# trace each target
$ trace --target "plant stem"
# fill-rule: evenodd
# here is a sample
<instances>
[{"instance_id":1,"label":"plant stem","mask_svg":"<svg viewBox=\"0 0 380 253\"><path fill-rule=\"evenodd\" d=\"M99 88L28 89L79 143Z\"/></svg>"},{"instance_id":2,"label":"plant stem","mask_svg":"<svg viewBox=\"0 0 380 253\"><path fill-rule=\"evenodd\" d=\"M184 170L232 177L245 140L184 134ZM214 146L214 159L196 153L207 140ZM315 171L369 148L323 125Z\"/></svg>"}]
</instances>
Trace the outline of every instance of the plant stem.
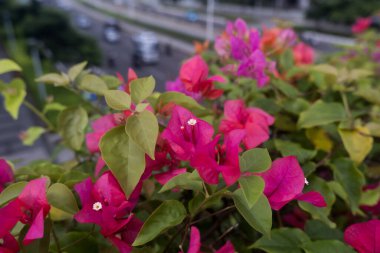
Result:
<instances>
[{"instance_id":1,"label":"plant stem","mask_svg":"<svg viewBox=\"0 0 380 253\"><path fill-rule=\"evenodd\" d=\"M341 92L340 91L341 96L344 106L349 122L350 125L353 129L353 117L349 106L348 101L346 94L347 93Z\"/></svg>"},{"instance_id":2,"label":"plant stem","mask_svg":"<svg viewBox=\"0 0 380 253\"><path fill-rule=\"evenodd\" d=\"M38 110L34 105L29 102L25 100L24 99L23 103L25 106L37 116L38 116L39 119L45 123L49 131L54 129L54 127L50 122L45 116L45 115Z\"/></svg>"},{"instance_id":3,"label":"plant stem","mask_svg":"<svg viewBox=\"0 0 380 253\"><path fill-rule=\"evenodd\" d=\"M216 212L212 213L211 214L201 218L193 222L192 221L190 225L192 225L202 221L211 217L222 213L233 209L236 207L234 206L229 206Z\"/></svg>"},{"instance_id":4,"label":"plant stem","mask_svg":"<svg viewBox=\"0 0 380 253\"><path fill-rule=\"evenodd\" d=\"M62 253L62 250L57 236L54 229L54 223L51 219L52 223L52 229L51 229L54 240L56 244L58 253ZM50 214L49 217L51 220Z\"/></svg>"}]
</instances>

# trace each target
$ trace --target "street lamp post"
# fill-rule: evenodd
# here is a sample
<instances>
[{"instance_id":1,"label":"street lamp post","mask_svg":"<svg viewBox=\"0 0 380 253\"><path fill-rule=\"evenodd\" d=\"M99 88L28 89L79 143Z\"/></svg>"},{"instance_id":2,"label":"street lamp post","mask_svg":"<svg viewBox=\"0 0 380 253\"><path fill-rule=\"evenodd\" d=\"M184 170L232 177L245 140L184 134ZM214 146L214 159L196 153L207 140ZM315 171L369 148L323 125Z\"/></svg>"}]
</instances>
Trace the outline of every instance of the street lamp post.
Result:
<instances>
[{"instance_id":1,"label":"street lamp post","mask_svg":"<svg viewBox=\"0 0 380 253\"><path fill-rule=\"evenodd\" d=\"M214 36L214 14L215 4L215 0L207 0L207 21L206 36L207 40L212 41Z\"/></svg>"}]
</instances>

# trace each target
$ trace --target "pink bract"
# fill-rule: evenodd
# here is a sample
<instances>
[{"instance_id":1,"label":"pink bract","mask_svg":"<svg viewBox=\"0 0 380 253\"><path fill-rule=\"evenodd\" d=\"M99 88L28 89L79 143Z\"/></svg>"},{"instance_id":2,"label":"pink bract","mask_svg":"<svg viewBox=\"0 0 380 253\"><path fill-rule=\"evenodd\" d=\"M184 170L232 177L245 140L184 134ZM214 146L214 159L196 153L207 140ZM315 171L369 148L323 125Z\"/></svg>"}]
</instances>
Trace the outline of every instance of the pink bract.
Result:
<instances>
[{"instance_id":1,"label":"pink bract","mask_svg":"<svg viewBox=\"0 0 380 253\"><path fill-rule=\"evenodd\" d=\"M360 253L380 253L380 245L379 241L380 235L380 220L372 220L370 221L364 222L351 225L345 230L344 235L344 240L350 245L354 248Z\"/></svg>"},{"instance_id":2,"label":"pink bract","mask_svg":"<svg viewBox=\"0 0 380 253\"><path fill-rule=\"evenodd\" d=\"M14 174L12 168L5 159L0 158L0 194L4 188L6 184L14 181Z\"/></svg>"},{"instance_id":3,"label":"pink bract","mask_svg":"<svg viewBox=\"0 0 380 253\"><path fill-rule=\"evenodd\" d=\"M358 33L362 33L366 31L370 26L372 22L372 21L370 17L366 18L358 18L355 23L352 27L352 32L358 34Z\"/></svg>"},{"instance_id":4,"label":"pink bract","mask_svg":"<svg viewBox=\"0 0 380 253\"><path fill-rule=\"evenodd\" d=\"M309 46L304 43L298 43L294 48L293 46L293 51L294 61L296 65L303 65L312 64L314 61L315 54L313 48Z\"/></svg>"},{"instance_id":5,"label":"pink bract","mask_svg":"<svg viewBox=\"0 0 380 253\"><path fill-rule=\"evenodd\" d=\"M280 158L274 161L270 169L260 174L260 176L265 180L265 186L264 193L267 197L273 210L279 210L289 202L296 199L301 201L305 201L319 207L324 207L326 204L322 196L317 192L309 192L302 194L305 183L305 179L304 174L295 156L287 156L289 157Z\"/></svg>"},{"instance_id":6,"label":"pink bract","mask_svg":"<svg viewBox=\"0 0 380 253\"><path fill-rule=\"evenodd\" d=\"M231 134L233 132L241 132L243 137L243 142L248 149L254 148L261 144L269 139L269 126L274 123L274 118L262 110L258 108L246 108L242 100L230 100L225 102L224 109L224 117L221 122L219 129L221 132L227 135Z\"/></svg>"}]
</instances>

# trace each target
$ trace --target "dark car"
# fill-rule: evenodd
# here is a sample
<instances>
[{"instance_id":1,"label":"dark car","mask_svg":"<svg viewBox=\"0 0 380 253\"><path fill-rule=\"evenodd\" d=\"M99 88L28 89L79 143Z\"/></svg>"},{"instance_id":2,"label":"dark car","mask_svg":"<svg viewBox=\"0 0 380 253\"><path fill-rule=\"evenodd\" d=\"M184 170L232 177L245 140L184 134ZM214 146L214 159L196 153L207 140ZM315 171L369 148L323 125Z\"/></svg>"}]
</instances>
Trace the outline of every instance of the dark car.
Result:
<instances>
[{"instance_id":1,"label":"dark car","mask_svg":"<svg viewBox=\"0 0 380 253\"><path fill-rule=\"evenodd\" d=\"M144 64L154 64L159 62L160 55L159 48L159 43L156 34L152 32L142 32L132 37L134 51L133 52L133 56L132 60L134 66L140 66Z\"/></svg>"},{"instance_id":2,"label":"dark car","mask_svg":"<svg viewBox=\"0 0 380 253\"><path fill-rule=\"evenodd\" d=\"M103 30L103 34L106 41L111 43L115 43L120 41L121 37L121 28L119 22L115 19L110 19L112 20L108 20L104 25Z\"/></svg>"}]
</instances>

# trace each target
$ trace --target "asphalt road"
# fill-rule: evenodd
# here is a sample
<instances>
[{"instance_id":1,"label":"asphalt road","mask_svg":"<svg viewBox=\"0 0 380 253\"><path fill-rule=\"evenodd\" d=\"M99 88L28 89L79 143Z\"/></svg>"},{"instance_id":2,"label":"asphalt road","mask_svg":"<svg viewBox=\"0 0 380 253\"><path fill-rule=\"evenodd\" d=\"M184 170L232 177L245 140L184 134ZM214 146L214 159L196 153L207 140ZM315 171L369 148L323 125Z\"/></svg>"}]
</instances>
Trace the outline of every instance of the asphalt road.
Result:
<instances>
[{"instance_id":1,"label":"asphalt road","mask_svg":"<svg viewBox=\"0 0 380 253\"><path fill-rule=\"evenodd\" d=\"M103 58L102 70L109 74L115 74L119 72L125 76L129 67L132 67L132 52L133 48L131 39L133 32L122 27L121 41L114 43L110 43L105 40L103 36L103 23L110 18L100 13L95 14L94 11L90 10L83 6L73 5L70 14L73 25L81 32L90 36L96 39L102 52ZM144 76L153 75L156 80L156 89L159 91L164 91L165 87L165 82L169 80L173 80L177 77L181 63L185 59L190 56L189 55L173 48L170 55L165 54L165 46L162 42L160 45L161 53L159 64L142 66L140 68L134 69L138 75L142 77ZM75 22L75 17L80 14L84 14L90 18L92 23L91 27L87 29L80 29ZM112 58L114 62L114 66L109 66L109 61Z\"/></svg>"}]
</instances>

